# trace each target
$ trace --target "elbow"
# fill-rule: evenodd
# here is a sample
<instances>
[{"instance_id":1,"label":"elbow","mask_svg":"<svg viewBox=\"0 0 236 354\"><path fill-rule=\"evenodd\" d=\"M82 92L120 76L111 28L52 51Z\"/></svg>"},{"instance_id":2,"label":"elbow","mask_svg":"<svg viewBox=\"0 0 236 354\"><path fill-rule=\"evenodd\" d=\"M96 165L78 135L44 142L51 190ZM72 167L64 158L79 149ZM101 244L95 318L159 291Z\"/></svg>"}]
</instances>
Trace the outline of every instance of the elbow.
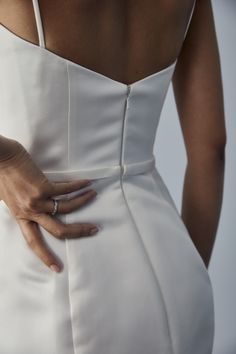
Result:
<instances>
[{"instance_id":1,"label":"elbow","mask_svg":"<svg viewBox=\"0 0 236 354\"><path fill-rule=\"evenodd\" d=\"M225 145L220 148L218 152L218 156L219 160L223 163L225 163L225 156L226 146L226 142Z\"/></svg>"},{"instance_id":2,"label":"elbow","mask_svg":"<svg viewBox=\"0 0 236 354\"><path fill-rule=\"evenodd\" d=\"M216 158L222 162L223 163L225 163L226 148L227 142L227 137L226 132L221 138L215 145L215 154Z\"/></svg>"},{"instance_id":3,"label":"elbow","mask_svg":"<svg viewBox=\"0 0 236 354\"><path fill-rule=\"evenodd\" d=\"M226 134L219 139L210 142L210 141L204 143L202 142L197 144L193 144L195 145L190 147L192 148L187 149L187 164L190 165L203 164L201 163L208 164L215 163L224 166L225 162L226 151L227 139Z\"/></svg>"}]
</instances>

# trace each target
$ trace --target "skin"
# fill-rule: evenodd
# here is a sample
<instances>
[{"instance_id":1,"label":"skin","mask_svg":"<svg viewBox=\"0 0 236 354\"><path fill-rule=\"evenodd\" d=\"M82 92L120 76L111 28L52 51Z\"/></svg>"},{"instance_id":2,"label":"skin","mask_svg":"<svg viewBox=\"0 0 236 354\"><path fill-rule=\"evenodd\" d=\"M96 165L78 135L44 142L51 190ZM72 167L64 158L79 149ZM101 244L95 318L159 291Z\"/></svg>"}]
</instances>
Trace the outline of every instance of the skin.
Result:
<instances>
[{"instance_id":1,"label":"skin","mask_svg":"<svg viewBox=\"0 0 236 354\"><path fill-rule=\"evenodd\" d=\"M226 140L223 106L223 98L218 51L210 0L197 0L196 7L186 40L183 42L184 34L194 0L147 0L108 0L96 1L57 0L57 7L53 0L40 0L40 5L47 49L63 57L100 73L115 80L128 84L135 82L168 66L179 56L173 79L173 87L187 154L187 162L183 193L182 216L190 235L204 262L208 266L216 232L220 212L223 188L224 164L224 151ZM49 182L33 161L22 145L11 139L0 136L0 196L9 207L19 224L26 241L32 249L47 266L58 261L44 243L37 224L41 225L54 236L62 238L67 237L79 237L88 232L88 225L84 224L65 225L49 215L53 208L51 197L85 187L85 181L78 181L58 183ZM0 0L0 23L19 36L37 45L38 39L31 0L11 1ZM59 213L66 213L76 209L93 198L93 193L86 196L80 196L71 201L67 200L59 203L60 207Z\"/></svg>"},{"instance_id":2,"label":"skin","mask_svg":"<svg viewBox=\"0 0 236 354\"><path fill-rule=\"evenodd\" d=\"M211 4L209 0L198 0L190 29L181 53L173 78L173 87L187 154L187 164L184 182L182 204L182 218L198 251L202 257L207 268L209 264L214 244L221 210L223 194L225 157L226 134L220 61Z\"/></svg>"},{"instance_id":3,"label":"skin","mask_svg":"<svg viewBox=\"0 0 236 354\"><path fill-rule=\"evenodd\" d=\"M89 180L80 180L60 182L51 182L46 177L39 169L23 146L16 141L5 142L12 148L12 155L8 150L8 154L4 159L0 160L0 197L6 204L15 218L28 245L47 266L56 265L51 269L57 271L61 269L60 261L47 246L38 227L40 225L56 238L60 239L81 237L89 235L96 225L89 223L81 223L65 224L58 219L50 214L53 209L53 204L51 198L78 190L88 186ZM97 194L95 190L90 189L79 196L68 200L64 199L59 201L58 213L65 214L79 208L93 199ZM1 146L5 138L1 136Z\"/></svg>"}]
</instances>

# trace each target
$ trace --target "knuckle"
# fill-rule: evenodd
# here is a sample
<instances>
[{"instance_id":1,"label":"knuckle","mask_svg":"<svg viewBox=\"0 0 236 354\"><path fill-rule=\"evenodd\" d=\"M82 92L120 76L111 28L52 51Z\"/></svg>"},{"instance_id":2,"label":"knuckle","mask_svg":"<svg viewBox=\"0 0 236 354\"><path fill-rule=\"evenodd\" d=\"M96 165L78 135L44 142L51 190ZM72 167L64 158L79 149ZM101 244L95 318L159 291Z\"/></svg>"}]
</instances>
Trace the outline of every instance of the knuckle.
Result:
<instances>
[{"instance_id":1,"label":"knuckle","mask_svg":"<svg viewBox=\"0 0 236 354\"><path fill-rule=\"evenodd\" d=\"M20 220L25 217L23 210L18 208L15 208L14 211L14 215L16 220Z\"/></svg>"},{"instance_id":2,"label":"knuckle","mask_svg":"<svg viewBox=\"0 0 236 354\"><path fill-rule=\"evenodd\" d=\"M77 224L77 232L78 234L82 234L84 230L84 228L83 224L79 223L81 224Z\"/></svg>"},{"instance_id":3,"label":"knuckle","mask_svg":"<svg viewBox=\"0 0 236 354\"><path fill-rule=\"evenodd\" d=\"M54 235L58 238L64 238L66 234L66 227L63 225L61 225L61 226L55 229Z\"/></svg>"},{"instance_id":4,"label":"knuckle","mask_svg":"<svg viewBox=\"0 0 236 354\"><path fill-rule=\"evenodd\" d=\"M42 187L38 188L40 187L36 188L35 188L33 192L32 199L32 200L36 200L36 201L42 197L43 195L43 191Z\"/></svg>"},{"instance_id":5,"label":"knuckle","mask_svg":"<svg viewBox=\"0 0 236 354\"><path fill-rule=\"evenodd\" d=\"M79 236L83 235L83 228L82 224L77 223L75 224L71 224L71 237L74 237L75 235Z\"/></svg>"},{"instance_id":6,"label":"knuckle","mask_svg":"<svg viewBox=\"0 0 236 354\"><path fill-rule=\"evenodd\" d=\"M44 195L45 188L45 184L44 181L41 181L41 183L33 188L32 193L31 199L37 201L37 200L42 198Z\"/></svg>"},{"instance_id":7,"label":"knuckle","mask_svg":"<svg viewBox=\"0 0 236 354\"><path fill-rule=\"evenodd\" d=\"M35 249L37 244L37 240L35 238L31 237L29 238L27 238L26 241L28 245L31 249Z\"/></svg>"},{"instance_id":8,"label":"knuckle","mask_svg":"<svg viewBox=\"0 0 236 354\"><path fill-rule=\"evenodd\" d=\"M53 186L53 183L50 181L45 177L41 182L40 188L39 192L40 196L44 196L47 195L49 190L52 190Z\"/></svg>"},{"instance_id":9,"label":"knuckle","mask_svg":"<svg viewBox=\"0 0 236 354\"><path fill-rule=\"evenodd\" d=\"M88 226L84 224L80 224L79 231L81 235L87 235L89 233L90 229L90 227L88 227Z\"/></svg>"},{"instance_id":10,"label":"knuckle","mask_svg":"<svg viewBox=\"0 0 236 354\"><path fill-rule=\"evenodd\" d=\"M49 195L54 194L56 191L56 182L54 182L48 181L48 182L44 184L43 191L44 194Z\"/></svg>"},{"instance_id":11,"label":"knuckle","mask_svg":"<svg viewBox=\"0 0 236 354\"><path fill-rule=\"evenodd\" d=\"M50 256L52 255L49 255L45 254L44 256L43 254L42 261L43 261L45 265L49 267L52 263L56 263L55 262L53 259L54 258Z\"/></svg>"},{"instance_id":12,"label":"knuckle","mask_svg":"<svg viewBox=\"0 0 236 354\"><path fill-rule=\"evenodd\" d=\"M38 205L38 198L39 200L38 196L34 195L26 199L24 204L24 208L23 208L25 212L32 211L36 210Z\"/></svg>"}]
</instances>

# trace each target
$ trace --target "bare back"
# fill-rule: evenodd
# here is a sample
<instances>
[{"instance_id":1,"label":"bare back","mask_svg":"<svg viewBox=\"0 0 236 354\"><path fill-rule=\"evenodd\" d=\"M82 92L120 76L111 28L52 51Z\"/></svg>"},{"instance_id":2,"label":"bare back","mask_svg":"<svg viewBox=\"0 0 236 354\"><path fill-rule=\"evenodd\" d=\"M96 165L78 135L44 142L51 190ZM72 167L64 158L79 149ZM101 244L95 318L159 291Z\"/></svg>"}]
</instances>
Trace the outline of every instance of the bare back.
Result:
<instances>
[{"instance_id":1,"label":"bare back","mask_svg":"<svg viewBox=\"0 0 236 354\"><path fill-rule=\"evenodd\" d=\"M120 82L131 83L143 78L164 68L173 63L180 51L194 0L161 0L157 1L151 0L146 1L138 0L99 0L80 1L72 0L68 1L58 0L56 6L54 0L39 0L47 49L61 56ZM0 4L0 23L18 36L35 44L39 42L33 9L32 1L26 0L14 0L10 2L2 0Z\"/></svg>"}]
</instances>

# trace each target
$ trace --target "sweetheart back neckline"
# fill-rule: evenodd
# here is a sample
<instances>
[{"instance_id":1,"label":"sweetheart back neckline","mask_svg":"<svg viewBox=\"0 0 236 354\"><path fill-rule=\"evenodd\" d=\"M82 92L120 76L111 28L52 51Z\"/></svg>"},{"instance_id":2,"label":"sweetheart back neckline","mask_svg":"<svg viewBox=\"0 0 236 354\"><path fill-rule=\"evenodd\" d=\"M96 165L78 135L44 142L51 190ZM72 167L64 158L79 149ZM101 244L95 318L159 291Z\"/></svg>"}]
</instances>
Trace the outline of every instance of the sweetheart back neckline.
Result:
<instances>
[{"instance_id":1,"label":"sweetheart back neckline","mask_svg":"<svg viewBox=\"0 0 236 354\"><path fill-rule=\"evenodd\" d=\"M129 89L150 79L156 77L170 70L174 69L175 66L178 60L178 57L169 65L158 71L148 75L144 77L129 84L124 83L120 81L113 79L110 77L97 71L95 71L91 69L73 61L62 56L44 47L29 41L26 39L16 34L0 23L0 30L7 34L12 38L16 40L25 45L27 45L40 51L46 53L52 57L56 58L61 61L65 63L67 62L67 63L76 67L80 69L81 70L89 72L96 76L112 82L115 84L125 87L127 89Z\"/></svg>"}]
</instances>

